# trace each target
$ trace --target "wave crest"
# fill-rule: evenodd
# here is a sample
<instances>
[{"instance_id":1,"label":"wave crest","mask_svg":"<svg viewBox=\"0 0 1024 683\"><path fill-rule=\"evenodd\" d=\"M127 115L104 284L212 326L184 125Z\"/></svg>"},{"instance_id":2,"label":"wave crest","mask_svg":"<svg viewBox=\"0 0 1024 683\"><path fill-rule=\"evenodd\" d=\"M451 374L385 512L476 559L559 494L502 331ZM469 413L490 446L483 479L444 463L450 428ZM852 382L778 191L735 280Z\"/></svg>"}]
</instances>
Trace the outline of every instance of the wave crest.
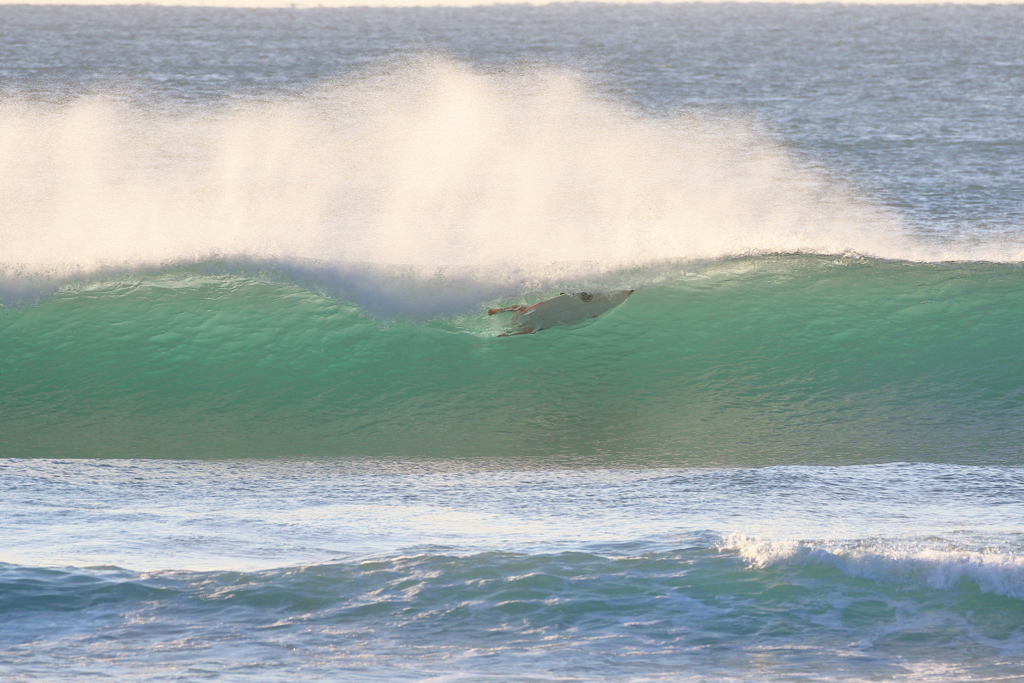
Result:
<instances>
[{"instance_id":1,"label":"wave crest","mask_svg":"<svg viewBox=\"0 0 1024 683\"><path fill-rule=\"evenodd\" d=\"M720 550L734 551L749 565L759 569L788 564L824 565L834 567L848 576L890 582L923 584L935 589L952 590L967 580L983 592L1024 600L1024 556L1005 552L919 547L903 544L863 544L852 546L840 543L819 543L749 537L737 532L724 537Z\"/></svg>"}]
</instances>

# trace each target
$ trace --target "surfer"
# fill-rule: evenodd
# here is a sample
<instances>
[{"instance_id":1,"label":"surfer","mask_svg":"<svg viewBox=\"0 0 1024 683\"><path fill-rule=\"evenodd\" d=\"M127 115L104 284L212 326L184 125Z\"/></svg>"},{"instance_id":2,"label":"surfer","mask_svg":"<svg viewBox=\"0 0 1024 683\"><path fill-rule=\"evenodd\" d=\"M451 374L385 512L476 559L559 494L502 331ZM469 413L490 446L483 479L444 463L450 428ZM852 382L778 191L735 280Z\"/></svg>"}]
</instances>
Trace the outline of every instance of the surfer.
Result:
<instances>
[{"instance_id":1,"label":"surfer","mask_svg":"<svg viewBox=\"0 0 1024 683\"><path fill-rule=\"evenodd\" d=\"M635 290L624 290L610 294L582 292L573 294L563 293L556 297L531 305L516 305L488 310L489 316L501 313L513 312L508 331L497 336L511 336L534 333L552 326L570 325L593 318L622 303Z\"/></svg>"},{"instance_id":2,"label":"surfer","mask_svg":"<svg viewBox=\"0 0 1024 683\"><path fill-rule=\"evenodd\" d=\"M555 298L529 306L523 305L515 305L501 308L489 309L487 313L489 317L499 313L512 312L520 312L555 300ZM593 299L593 295L586 292L582 292L577 295L572 295L562 292L558 297L569 296L579 296L580 300L585 303L589 303Z\"/></svg>"}]
</instances>

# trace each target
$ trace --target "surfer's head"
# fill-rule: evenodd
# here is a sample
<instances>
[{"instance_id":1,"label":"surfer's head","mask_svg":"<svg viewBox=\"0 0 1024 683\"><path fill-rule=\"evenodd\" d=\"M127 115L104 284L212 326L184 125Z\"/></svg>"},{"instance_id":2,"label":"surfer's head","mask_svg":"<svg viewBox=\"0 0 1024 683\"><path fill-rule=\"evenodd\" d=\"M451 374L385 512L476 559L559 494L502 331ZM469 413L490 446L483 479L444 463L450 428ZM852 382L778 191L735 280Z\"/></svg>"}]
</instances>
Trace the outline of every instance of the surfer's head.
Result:
<instances>
[{"instance_id":1,"label":"surfer's head","mask_svg":"<svg viewBox=\"0 0 1024 683\"><path fill-rule=\"evenodd\" d=\"M579 294L580 299L584 302L589 302L593 299L593 295L589 293L585 292L583 292Z\"/></svg>"}]
</instances>

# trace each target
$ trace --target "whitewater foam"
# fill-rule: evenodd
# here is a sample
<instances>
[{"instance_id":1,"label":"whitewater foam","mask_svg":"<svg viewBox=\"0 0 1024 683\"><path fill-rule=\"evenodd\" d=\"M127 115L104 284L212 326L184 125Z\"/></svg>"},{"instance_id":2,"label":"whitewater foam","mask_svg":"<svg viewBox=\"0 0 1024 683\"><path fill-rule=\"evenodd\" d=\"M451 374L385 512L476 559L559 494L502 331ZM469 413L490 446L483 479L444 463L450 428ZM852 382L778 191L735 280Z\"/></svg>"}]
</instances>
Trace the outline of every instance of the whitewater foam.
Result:
<instances>
[{"instance_id":1,"label":"whitewater foam","mask_svg":"<svg viewBox=\"0 0 1024 683\"><path fill-rule=\"evenodd\" d=\"M1024 556L1014 553L988 549L982 551L933 547L927 542L915 543L904 541L899 543L861 541L855 544L840 542L803 542L786 539L749 537L738 531L723 537L720 549L734 551L751 566L759 569L791 563L828 565L834 567L849 576L880 581L923 584L935 589L952 590L967 580L983 592L1024 600Z\"/></svg>"}]
</instances>

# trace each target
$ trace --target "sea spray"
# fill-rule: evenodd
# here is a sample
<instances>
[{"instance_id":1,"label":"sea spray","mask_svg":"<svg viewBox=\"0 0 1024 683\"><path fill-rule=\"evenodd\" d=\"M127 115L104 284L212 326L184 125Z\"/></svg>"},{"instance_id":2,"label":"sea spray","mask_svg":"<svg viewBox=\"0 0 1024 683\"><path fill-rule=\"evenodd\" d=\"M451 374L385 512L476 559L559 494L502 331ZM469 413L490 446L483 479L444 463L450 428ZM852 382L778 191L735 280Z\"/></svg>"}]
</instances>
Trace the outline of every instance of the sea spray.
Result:
<instances>
[{"instance_id":1,"label":"sea spray","mask_svg":"<svg viewBox=\"0 0 1024 683\"><path fill-rule=\"evenodd\" d=\"M556 273L581 275L668 260L709 259L754 252L858 253L889 258L935 258L943 255L907 240L895 215L872 205L794 154L753 119L689 110L666 116L644 115L590 91L580 76L538 68L498 75L449 61L428 60L394 73L320 86L297 98L225 104L216 108L171 110L151 104L82 96L58 106L7 98L0 106L0 200L4 206L0 251L7 269L86 273L99 268L128 268L223 257L275 260L316 259L327 263L409 267L428 274L439 268L530 282Z\"/></svg>"}]
</instances>

